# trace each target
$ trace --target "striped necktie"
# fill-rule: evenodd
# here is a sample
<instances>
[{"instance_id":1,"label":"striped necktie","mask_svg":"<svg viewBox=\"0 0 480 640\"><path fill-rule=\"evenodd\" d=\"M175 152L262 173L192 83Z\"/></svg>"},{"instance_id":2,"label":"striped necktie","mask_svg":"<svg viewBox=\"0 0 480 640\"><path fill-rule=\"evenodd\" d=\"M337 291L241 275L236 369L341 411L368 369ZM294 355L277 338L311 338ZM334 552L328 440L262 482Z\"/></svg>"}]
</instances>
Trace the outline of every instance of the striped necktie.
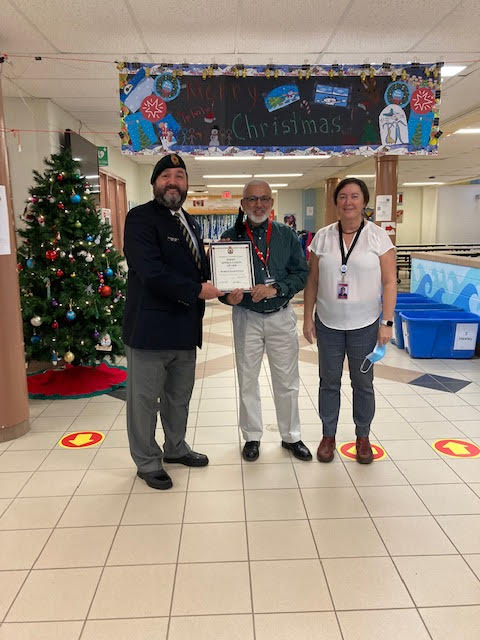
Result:
<instances>
[{"instance_id":1,"label":"striped necktie","mask_svg":"<svg viewBox=\"0 0 480 640\"><path fill-rule=\"evenodd\" d=\"M183 236L193 257L195 263L198 269L201 271L201 262L199 253L195 245L189 232L183 222L180 216L180 210L175 212L175 218L181 230Z\"/></svg>"}]
</instances>

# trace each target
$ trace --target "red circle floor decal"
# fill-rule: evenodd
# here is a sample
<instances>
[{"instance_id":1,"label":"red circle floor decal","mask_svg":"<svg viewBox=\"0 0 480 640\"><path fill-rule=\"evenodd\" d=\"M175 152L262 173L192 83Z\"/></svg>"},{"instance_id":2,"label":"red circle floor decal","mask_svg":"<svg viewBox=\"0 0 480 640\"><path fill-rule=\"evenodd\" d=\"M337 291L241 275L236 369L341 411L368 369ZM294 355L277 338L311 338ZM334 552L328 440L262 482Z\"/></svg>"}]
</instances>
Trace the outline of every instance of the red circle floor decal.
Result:
<instances>
[{"instance_id":1,"label":"red circle floor decal","mask_svg":"<svg viewBox=\"0 0 480 640\"><path fill-rule=\"evenodd\" d=\"M442 439L436 441L432 444L433 448L444 455L457 458L475 458L480 456L480 447L479 447L473 443L461 440L453 439Z\"/></svg>"},{"instance_id":2,"label":"red circle floor decal","mask_svg":"<svg viewBox=\"0 0 480 640\"><path fill-rule=\"evenodd\" d=\"M58 444L65 448L70 448L74 449L83 448L99 444L105 437L103 433L94 431L84 431L80 432L74 432L62 437Z\"/></svg>"},{"instance_id":3,"label":"red circle floor decal","mask_svg":"<svg viewBox=\"0 0 480 640\"><path fill-rule=\"evenodd\" d=\"M356 442L348 442L339 446L338 449L339 453L343 456L350 459L356 459ZM374 455L374 461L382 459L386 456L386 452L381 446L371 443L372 450Z\"/></svg>"}]
</instances>

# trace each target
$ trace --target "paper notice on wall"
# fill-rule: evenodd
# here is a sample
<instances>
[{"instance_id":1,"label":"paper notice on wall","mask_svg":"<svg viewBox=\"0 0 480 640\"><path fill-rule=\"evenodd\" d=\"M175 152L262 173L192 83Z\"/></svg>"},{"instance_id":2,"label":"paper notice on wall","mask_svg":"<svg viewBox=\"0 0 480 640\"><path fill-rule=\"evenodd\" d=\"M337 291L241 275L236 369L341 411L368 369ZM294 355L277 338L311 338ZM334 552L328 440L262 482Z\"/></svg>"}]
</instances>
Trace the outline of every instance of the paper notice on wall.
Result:
<instances>
[{"instance_id":1,"label":"paper notice on wall","mask_svg":"<svg viewBox=\"0 0 480 640\"><path fill-rule=\"evenodd\" d=\"M109 208L101 208L101 213L100 220L101 218L101 223L111 225L111 209Z\"/></svg>"},{"instance_id":2,"label":"paper notice on wall","mask_svg":"<svg viewBox=\"0 0 480 640\"><path fill-rule=\"evenodd\" d=\"M392 220L392 195L376 195L375 221L388 221Z\"/></svg>"},{"instance_id":3,"label":"paper notice on wall","mask_svg":"<svg viewBox=\"0 0 480 640\"><path fill-rule=\"evenodd\" d=\"M478 324L474 323L457 323L456 325L454 345L454 350L474 350L475 348L478 328Z\"/></svg>"},{"instance_id":4,"label":"paper notice on wall","mask_svg":"<svg viewBox=\"0 0 480 640\"><path fill-rule=\"evenodd\" d=\"M8 212L6 193L6 188L4 185L0 185L0 255L10 255L11 253L10 234Z\"/></svg>"},{"instance_id":5,"label":"paper notice on wall","mask_svg":"<svg viewBox=\"0 0 480 640\"><path fill-rule=\"evenodd\" d=\"M314 214L314 207L312 206L307 206L306 209L306 216L312 217Z\"/></svg>"},{"instance_id":6,"label":"paper notice on wall","mask_svg":"<svg viewBox=\"0 0 480 640\"><path fill-rule=\"evenodd\" d=\"M382 222L381 224L381 228L382 228L386 231L388 235L392 235L392 236L396 234L396 222Z\"/></svg>"}]
</instances>

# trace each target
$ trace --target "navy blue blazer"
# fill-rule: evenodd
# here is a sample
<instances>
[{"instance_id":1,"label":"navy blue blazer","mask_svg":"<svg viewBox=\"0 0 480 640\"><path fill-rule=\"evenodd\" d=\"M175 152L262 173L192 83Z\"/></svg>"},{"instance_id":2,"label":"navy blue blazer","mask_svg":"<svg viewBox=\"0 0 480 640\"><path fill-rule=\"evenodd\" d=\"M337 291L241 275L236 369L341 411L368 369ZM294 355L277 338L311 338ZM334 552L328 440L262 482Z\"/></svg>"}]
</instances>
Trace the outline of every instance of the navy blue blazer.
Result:
<instances>
[{"instance_id":1,"label":"navy blue blazer","mask_svg":"<svg viewBox=\"0 0 480 640\"><path fill-rule=\"evenodd\" d=\"M169 209L152 200L129 211L126 218L124 237L124 251L129 269L126 301L123 324L123 339L125 344L133 348L157 350L177 349L182 350L194 349L202 344L202 321L206 303L198 298L202 283L210 277L199 226L185 211L185 217L197 240L203 269L198 269L178 223Z\"/></svg>"}]
</instances>

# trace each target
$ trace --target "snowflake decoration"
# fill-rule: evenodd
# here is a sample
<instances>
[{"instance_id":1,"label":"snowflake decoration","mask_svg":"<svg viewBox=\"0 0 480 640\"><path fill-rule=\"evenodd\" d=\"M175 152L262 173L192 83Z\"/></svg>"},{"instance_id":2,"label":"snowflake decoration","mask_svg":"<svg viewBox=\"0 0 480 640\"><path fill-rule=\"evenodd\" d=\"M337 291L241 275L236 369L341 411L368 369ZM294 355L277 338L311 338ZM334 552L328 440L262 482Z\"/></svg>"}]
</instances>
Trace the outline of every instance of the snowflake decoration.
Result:
<instances>
[{"instance_id":1,"label":"snowflake decoration","mask_svg":"<svg viewBox=\"0 0 480 640\"><path fill-rule=\"evenodd\" d=\"M152 94L153 95L148 96L143 100L140 108L141 112L145 119L151 122L156 122L160 120L165 117L167 110L166 104L163 99L159 97Z\"/></svg>"},{"instance_id":2,"label":"snowflake decoration","mask_svg":"<svg viewBox=\"0 0 480 640\"><path fill-rule=\"evenodd\" d=\"M410 103L411 109L416 113L421 114L425 114L429 112L434 108L435 104L435 94L431 89L423 87L425 88L419 88L414 91L411 98Z\"/></svg>"}]
</instances>

